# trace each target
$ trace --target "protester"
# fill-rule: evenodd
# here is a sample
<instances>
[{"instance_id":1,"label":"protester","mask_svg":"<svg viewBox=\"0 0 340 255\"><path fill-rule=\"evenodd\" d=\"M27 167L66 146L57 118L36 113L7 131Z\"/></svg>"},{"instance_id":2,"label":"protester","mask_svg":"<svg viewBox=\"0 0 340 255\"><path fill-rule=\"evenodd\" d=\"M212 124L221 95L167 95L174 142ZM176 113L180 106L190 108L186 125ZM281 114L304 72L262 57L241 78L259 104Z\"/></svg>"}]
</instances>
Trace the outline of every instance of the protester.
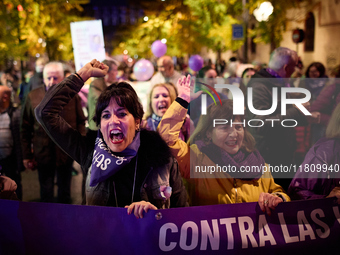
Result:
<instances>
[{"instance_id":1,"label":"protester","mask_svg":"<svg viewBox=\"0 0 340 255\"><path fill-rule=\"evenodd\" d=\"M12 93L11 96L12 105L17 106L20 104L20 100L18 94L19 94L18 91L20 87L19 80L18 72L14 66L12 66L4 71L4 72L1 76L1 84L10 88Z\"/></svg>"},{"instance_id":2,"label":"protester","mask_svg":"<svg viewBox=\"0 0 340 255\"><path fill-rule=\"evenodd\" d=\"M325 68L323 64L319 62L313 62L308 66L306 71L305 76L308 79L304 79L300 84L300 88L301 87L308 89L311 93L311 102L315 100L325 86L328 79Z\"/></svg>"},{"instance_id":3,"label":"protester","mask_svg":"<svg viewBox=\"0 0 340 255\"><path fill-rule=\"evenodd\" d=\"M162 83L169 83L176 84L177 80L183 76L182 74L175 70L174 66L174 62L172 58L169 56L162 56L157 60L157 64L158 72L150 79L151 86Z\"/></svg>"},{"instance_id":4,"label":"protester","mask_svg":"<svg viewBox=\"0 0 340 255\"><path fill-rule=\"evenodd\" d=\"M46 58L41 57L36 60L34 73L29 72L27 73L28 77L27 78L25 74L25 79L27 79L27 81L23 81L21 86L20 84L20 92L19 97L23 105L29 92L39 87L43 87L44 86L43 79L43 71L44 67L47 63L48 62Z\"/></svg>"},{"instance_id":5,"label":"protester","mask_svg":"<svg viewBox=\"0 0 340 255\"><path fill-rule=\"evenodd\" d=\"M312 104L311 103L310 110L312 112L316 112L320 113L320 119L319 123L312 125L312 137L311 141L313 145L318 139L323 137L331 115L337 105L339 104L340 100L340 64L333 70L335 78L332 82L324 87L318 96Z\"/></svg>"},{"instance_id":6,"label":"protester","mask_svg":"<svg viewBox=\"0 0 340 255\"><path fill-rule=\"evenodd\" d=\"M340 65L336 67L334 72L335 78L333 82L325 87L320 93L316 100L311 104L310 109L311 112L317 111L320 112L320 123L324 125L325 126L327 126L329 120L332 113L337 105L339 104L340 100Z\"/></svg>"},{"instance_id":7,"label":"protester","mask_svg":"<svg viewBox=\"0 0 340 255\"><path fill-rule=\"evenodd\" d=\"M213 64L211 59L210 58L208 59L204 59L203 67L196 73L196 78L201 79L199 78L204 78L207 71L212 69L215 70L215 65ZM178 78L175 82L177 83ZM181 78L180 76L179 78Z\"/></svg>"},{"instance_id":8,"label":"protester","mask_svg":"<svg viewBox=\"0 0 340 255\"><path fill-rule=\"evenodd\" d=\"M242 73L241 77L242 79L243 84L246 86L247 86L252 76L256 73L255 69L251 67L247 67Z\"/></svg>"},{"instance_id":9,"label":"protester","mask_svg":"<svg viewBox=\"0 0 340 255\"><path fill-rule=\"evenodd\" d=\"M239 67L240 63L240 61L235 57L230 57L227 65L226 72L224 74L224 78L240 78L237 75L237 71Z\"/></svg>"},{"instance_id":10,"label":"protester","mask_svg":"<svg viewBox=\"0 0 340 255\"><path fill-rule=\"evenodd\" d=\"M291 78L289 82L291 87L301 87L302 85L301 83L304 81L305 77L304 71L303 70L304 66L300 56L298 59L297 63L295 67L295 69L291 76Z\"/></svg>"},{"instance_id":11,"label":"protester","mask_svg":"<svg viewBox=\"0 0 340 255\"><path fill-rule=\"evenodd\" d=\"M156 84L151 90L147 106L147 111L145 119L142 123L142 126L148 130L157 131L157 127L162 117L171 104L177 97L177 91L176 87L172 84L168 84L164 83L165 84ZM190 132L193 132L194 128L194 125L190 118L188 114L180 131L179 137L184 141L187 142L190 136Z\"/></svg>"},{"instance_id":12,"label":"protester","mask_svg":"<svg viewBox=\"0 0 340 255\"><path fill-rule=\"evenodd\" d=\"M15 192L17 188L17 184L10 178L6 176L2 176L0 173L0 199L18 200L17 196Z\"/></svg>"},{"instance_id":13,"label":"protester","mask_svg":"<svg viewBox=\"0 0 340 255\"><path fill-rule=\"evenodd\" d=\"M247 94L247 90L246 89L249 82L251 78L255 73L256 72L254 68L250 67L248 67L242 72L241 77L241 79L239 87L242 91L245 96Z\"/></svg>"},{"instance_id":14,"label":"protester","mask_svg":"<svg viewBox=\"0 0 340 255\"><path fill-rule=\"evenodd\" d=\"M326 70L323 64L319 62L312 62L308 67L305 75L306 79L302 79L298 87L307 88L311 93L311 98L310 103L312 104L317 98L321 92L328 82L328 78L326 74ZM310 141L311 145L315 144L320 138L324 136L326 128L326 126L319 123L310 123L311 134ZM312 111L321 111L319 109Z\"/></svg>"},{"instance_id":15,"label":"protester","mask_svg":"<svg viewBox=\"0 0 340 255\"><path fill-rule=\"evenodd\" d=\"M27 95L29 91L29 82L32 77L33 77L34 73L33 71L26 71L24 78L21 83L20 86L19 90L19 94L18 94L21 104L23 104Z\"/></svg>"},{"instance_id":16,"label":"protester","mask_svg":"<svg viewBox=\"0 0 340 255\"><path fill-rule=\"evenodd\" d=\"M33 90L28 94L23 109L23 113L21 127L21 138L23 154L23 163L26 169L38 170L40 189L41 202L54 202L54 184L55 174L57 175L58 195L58 203L71 203L71 185L73 160L60 149L48 136L36 119L34 115L34 110L46 95L46 93L58 83L62 81L64 77L64 72L62 63L58 62L51 62L45 65L43 72L43 78L44 86ZM69 127L79 131L84 135L86 134L85 125L85 117L82 110L80 97L77 94L64 109L64 111L59 116L68 123Z\"/></svg>"},{"instance_id":17,"label":"protester","mask_svg":"<svg viewBox=\"0 0 340 255\"><path fill-rule=\"evenodd\" d=\"M96 137L98 128L93 118L95 114L95 110L97 101L100 95L105 89L108 86L117 81L117 77L118 69L117 63L112 60L104 60L103 63L109 67L109 69L107 73L104 77L100 77L93 80L90 85L89 87L88 98L88 112L89 110L88 119L89 127L88 131L88 135L92 137L94 140Z\"/></svg>"},{"instance_id":18,"label":"protester","mask_svg":"<svg viewBox=\"0 0 340 255\"><path fill-rule=\"evenodd\" d=\"M320 139L308 152L303 162L296 173L289 187L288 192L292 199L297 200L315 199L329 197L337 197L339 204L340 202L340 172L339 174L340 161L340 104L335 109L332 115L326 130L326 137Z\"/></svg>"},{"instance_id":19,"label":"protester","mask_svg":"<svg viewBox=\"0 0 340 255\"><path fill-rule=\"evenodd\" d=\"M226 67L226 63L225 60L224 60L220 58L217 60L216 61L215 67L216 65L216 70L219 76L223 76L224 71Z\"/></svg>"},{"instance_id":20,"label":"protester","mask_svg":"<svg viewBox=\"0 0 340 255\"><path fill-rule=\"evenodd\" d=\"M270 172L255 171L251 173L238 173L217 171L213 172L205 171L197 172L197 168L207 168L216 166L235 167L237 172L242 168L248 166L256 166L260 169L265 168L265 161L259 153L254 147L255 143L254 139L240 124L244 117L240 115L233 116L232 100L222 100L222 106L219 104L212 104L208 107L206 115L202 115L195 130L190 140L190 145L180 140L178 136L179 130L185 118L188 105L191 99L198 97L201 93L191 93L193 98L190 98L190 75L186 78L180 79L177 84L179 95L164 115L158 127L159 133L167 143L178 160L183 177L192 185L194 185L194 191L191 195L191 199L192 205L202 205L223 204L258 201L260 208L270 214L273 209L280 203L284 201L289 201L289 198L284 192L282 188L274 182ZM213 127L213 119L227 119L237 123L233 125L226 124Z\"/></svg>"},{"instance_id":21,"label":"protester","mask_svg":"<svg viewBox=\"0 0 340 255\"><path fill-rule=\"evenodd\" d=\"M13 180L17 185L17 195L20 200L22 199L21 173L24 169L22 161L22 154L20 136L20 118L21 112L19 108L13 106L11 99L11 89L6 86L0 86L0 172Z\"/></svg>"},{"instance_id":22,"label":"protester","mask_svg":"<svg viewBox=\"0 0 340 255\"><path fill-rule=\"evenodd\" d=\"M37 59L35 63L35 72L34 74L29 81L27 93L37 88L45 86L43 84L43 70L48 61L47 60L46 58L41 57ZM26 97L26 94L23 96Z\"/></svg>"},{"instance_id":23,"label":"protester","mask_svg":"<svg viewBox=\"0 0 340 255\"><path fill-rule=\"evenodd\" d=\"M296 147L295 129L285 127L280 123L285 119L292 119L296 121L298 126L303 126L308 124L308 120L302 111L294 105L290 104L286 105L286 114L282 116L281 101L281 96L277 96L277 107L272 113L265 115L256 114L252 112L247 108L246 112L247 120L260 120L257 122L253 121L249 129L256 141L256 146L259 151L267 163L273 166L290 166L294 164L293 157ZM290 85L284 78L289 78L294 71L298 58L296 52L287 48L279 47L272 52L267 68L261 70L253 75L248 84L252 89L252 100L254 109L259 110L266 110L271 109L273 102L273 89L276 88L279 90L278 95L281 95L281 89ZM286 190L292 180L283 172L273 173L274 180ZM266 119L272 119L276 120L274 124ZM287 98L291 97L288 92ZM263 122L263 126L259 124Z\"/></svg>"},{"instance_id":24,"label":"protester","mask_svg":"<svg viewBox=\"0 0 340 255\"><path fill-rule=\"evenodd\" d=\"M204 77L206 79L216 79L217 77L217 73L215 69L209 69L205 72Z\"/></svg>"},{"instance_id":25,"label":"protester","mask_svg":"<svg viewBox=\"0 0 340 255\"><path fill-rule=\"evenodd\" d=\"M181 178L177 162L171 157L171 153L166 144L157 133L145 130L140 130L140 125L143 114L143 109L133 88L128 83L122 82L112 84L103 91L98 99L95 114L95 121L99 128L96 142L92 143L88 138L83 136L77 131L69 127L64 119L59 116L64 107L81 88L86 80L92 77L104 77L110 68L94 59L83 67L74 75L70 76L49 91L36 110L37 118L51 138L65 151L82 166L87 176L86 183L86 205L94 205L123 207L127 208L128 214L134 213L137 218L143 218L143 211L146 212L150 209L157 209L173 207L181 207L186 205L187 197Z\"/></svg>"}]
</instances>

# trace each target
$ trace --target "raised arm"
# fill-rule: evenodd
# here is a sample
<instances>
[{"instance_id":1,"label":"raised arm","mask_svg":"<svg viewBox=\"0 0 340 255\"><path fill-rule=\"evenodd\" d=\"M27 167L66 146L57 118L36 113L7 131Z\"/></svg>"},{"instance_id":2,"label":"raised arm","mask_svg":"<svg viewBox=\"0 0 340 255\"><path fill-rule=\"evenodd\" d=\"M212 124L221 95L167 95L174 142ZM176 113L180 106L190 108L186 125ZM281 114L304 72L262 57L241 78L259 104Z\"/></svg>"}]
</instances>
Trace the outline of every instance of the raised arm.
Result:
<instances>
[{"instance_id":1,"label":"raised arm","mask_svg":"<svg viewBox=\"0 0 340 255\"><path fill-rule=\"evenodd\" d=\"M178 80L177 84L178 92L178 98L173 102L164 115L158 127L158 131L161 136L166 142L171 149L172 153L176 158L179 164L182 176L185 178L190 178L190 149L188 145L183 141L179 138L179 134L184 121L186 117L187 109L190 101L199 96L201 92L195 94L191 93L193 89L192 83L189 74L188 76Z\"/></svg>"}]
</instances>

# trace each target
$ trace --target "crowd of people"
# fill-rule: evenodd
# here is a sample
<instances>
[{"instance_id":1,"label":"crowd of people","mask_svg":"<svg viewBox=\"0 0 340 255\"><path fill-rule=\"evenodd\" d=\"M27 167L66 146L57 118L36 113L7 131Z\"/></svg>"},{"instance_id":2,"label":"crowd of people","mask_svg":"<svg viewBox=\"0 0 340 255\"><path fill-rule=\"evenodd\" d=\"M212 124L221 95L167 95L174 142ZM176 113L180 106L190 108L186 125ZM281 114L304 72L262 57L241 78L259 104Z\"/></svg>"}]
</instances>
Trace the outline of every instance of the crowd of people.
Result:
<instances>
[{"instance_id":1,"label":"crowd of people","mask_svg":"<svg viewBox=\"0 0 340 255\"><path fill-rule=\"evenodd\" d=\"M125 75L126 68L111 59L100 62L94 59L76 72L68 70L62 63L37 60L35 73L20 85L14 73L6 72L1 76L0 97L0 172L0 198L22 200L21 172L29 169L38 171L41 202L54 202L54 179L57 175L58 194L56 199L60 203L71 203L71 191L72 165L75 160L81 167L83 174L83 204L90 205L125 207L128 213L140 218L149 210L189 206L257 202L262 211L270 214L280 203L292 200L335 197L340 200L339 168L340 160L340 82L336 78L340 78L339 66L328 76L322 62L312 62L303 74L303 65L296 52L280 46L272 52L268 65L244 65L243 70L238 70L239 63L235 57L226 62L220 59L214 64L210 61L198 72L193 74L195 79L188 73L184 63L174 61L169 55L157 59L157 71L150 80L151 88L148 95L147 110L143 107L134 88L129 84L131 75ZM228 83L239 87L245 97L245 114L234 114L237 97L228 90L221 90L215 93L208 89L214 86L219 77ZM304 101L304 93L286 93L286 99L300 99L304 103L288 104L281 102L284 88L298 87L310 92L311 98ZM88 117L84 115L81 99L78 94L91 77L87 99ZM282 172L263 171L277 166L283 167L296 166L299 170L294 178ZM203 91L212 95L206 99L206 113L202 114ZM287 119L294 120L296 126L288 127L282 124ZM206 171L212 168L223 169L228 166L235 171ZM259 171L245 172L240 170L250 166ZM178 70L177 63L181 64L183 71ZM216 120L225 120L222 124L216 124ZM314 167L317 171L303 171ZM253 125L246 124L250 119ZM306 115L305 109L312 113ZM124 69L124 75L118 73Z\"/></svg>"}]
</instances>

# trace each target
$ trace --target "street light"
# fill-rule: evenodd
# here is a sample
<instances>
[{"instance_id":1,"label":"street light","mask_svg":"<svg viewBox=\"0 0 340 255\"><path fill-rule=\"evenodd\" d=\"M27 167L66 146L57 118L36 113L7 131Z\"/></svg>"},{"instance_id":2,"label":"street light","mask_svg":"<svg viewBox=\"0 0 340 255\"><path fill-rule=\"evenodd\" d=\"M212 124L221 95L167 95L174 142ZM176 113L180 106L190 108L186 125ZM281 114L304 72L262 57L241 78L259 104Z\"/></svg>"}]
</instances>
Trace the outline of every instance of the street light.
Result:
<instances>
[{"instance_id":1,"label":"street light","mask_svg":"<svg viewBox=\"0 0 340 255\"><path fill-rule=\"evenodd\" d=\"M273 12L274 8L272 4L269 2L262 2L260 6L253 11L253 14L258 22L265 21L267 21L269 17Z\"/></svg>"}]
</instances>

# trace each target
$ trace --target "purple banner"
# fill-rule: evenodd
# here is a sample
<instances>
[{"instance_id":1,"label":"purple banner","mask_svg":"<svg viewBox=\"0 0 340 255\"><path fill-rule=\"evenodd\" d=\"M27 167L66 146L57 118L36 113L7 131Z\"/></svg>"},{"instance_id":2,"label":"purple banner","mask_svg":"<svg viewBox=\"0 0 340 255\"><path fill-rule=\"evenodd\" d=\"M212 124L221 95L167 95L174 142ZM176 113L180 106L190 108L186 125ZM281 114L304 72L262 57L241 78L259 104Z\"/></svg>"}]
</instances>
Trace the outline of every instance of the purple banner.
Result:
<instances>
[{"instance_id":1,"label":"purple banner","mask_svg":"<svg viewBox=\"0 0 340 255\"><path fill-rule=\"evenodd\" d=\"M280 204L271 216L264 214L260 209L257 203L249 203L195 207L149 211L143 219L137 219L132 215L127 215L126 209L120 208L20 202L5 200L0 200L0 254L47 254L51 255L70 254L165 254L227 254L286 254L290 252L297 254L331 254L338 250L338 244L340 237L340 208L333 198L316 200L289 202Z\"/></svg>"}]
</instances>

